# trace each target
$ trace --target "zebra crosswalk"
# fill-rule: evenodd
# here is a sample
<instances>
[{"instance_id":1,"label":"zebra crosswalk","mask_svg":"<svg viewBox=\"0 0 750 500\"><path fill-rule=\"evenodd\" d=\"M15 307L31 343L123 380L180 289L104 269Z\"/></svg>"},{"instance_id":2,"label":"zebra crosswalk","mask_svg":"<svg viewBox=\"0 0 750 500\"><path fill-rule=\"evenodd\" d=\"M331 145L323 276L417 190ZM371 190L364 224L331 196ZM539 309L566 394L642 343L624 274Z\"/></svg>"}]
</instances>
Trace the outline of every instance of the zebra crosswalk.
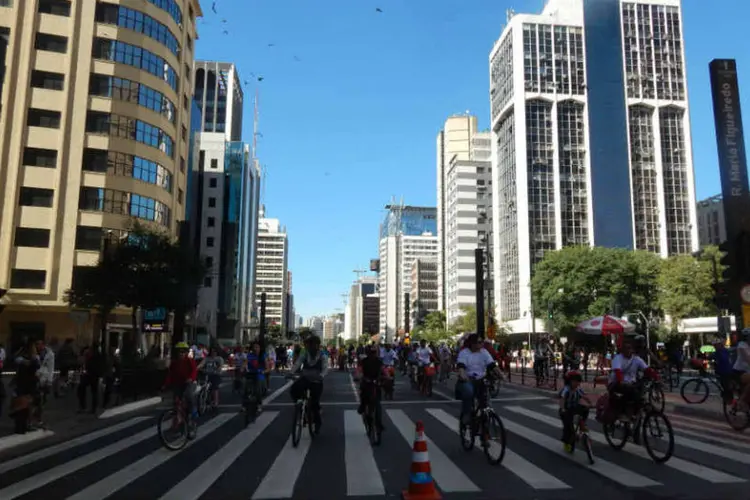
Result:
<instances>
[{"instance_id":1,"label":"zebra crosswalk","mask_svg":"<svg viewBox=\"0 0 750 500\"><path fill-rule=\"evenodd\" d=\"M632 498L634 494L698 499L745 496L750 476L750 439L734 434L719 424L674 416L672 422L675 432L675 455L663 465L654 464L642 447L629 442L621 452L609 448L597 422L590 425L596 460L593 466L579 453L569 454L562 449L556 407L543 400L497 402L495 406L507 430L507 450L502 464L490 466L479 449L468 452L461 447L458 432L458 404L389 405L384 407L386 429L380 446L371 446L354 405L325 407L323 432L313 440L306 434L295 448L290 439L292 408L270 404L254 423L244 429L242 418L234 411L219 413L202 422L196 439L178 453L163 449L157 437L154 417L139 416L82 436L0 462L0 499L35 498L82 500L119 499L191 500L249 498L253 500L301 498L314 500L379 498L398 495L407 486L416 421L424 422L433 478L446 499L515 498L580 498L590 494L617 499Z\"/></svg>"}]
</instances>

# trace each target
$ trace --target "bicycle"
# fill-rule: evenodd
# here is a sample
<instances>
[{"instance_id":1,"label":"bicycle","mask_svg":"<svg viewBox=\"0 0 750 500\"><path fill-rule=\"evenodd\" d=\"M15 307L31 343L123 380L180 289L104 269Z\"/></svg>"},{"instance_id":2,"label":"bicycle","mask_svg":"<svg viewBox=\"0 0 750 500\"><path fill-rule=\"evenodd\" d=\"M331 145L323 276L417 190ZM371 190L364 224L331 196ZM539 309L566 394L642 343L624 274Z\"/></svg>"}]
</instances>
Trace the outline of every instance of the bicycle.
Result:
<instances>
[{"instance_id":1,"label":"bicycle","mask_svg":"<svg viewBox=\"0 0 750 500\"><path fill-rule=\"evenodd\" d=\"M382 410L380 404L380 384L376 381L365 379L367 386L367 390L371 390L369 402L365 407L362 416L363 421L367 435L372 445L380 445L382 437Z\"/></svg>"},{"instance_id":2,"label":"bicycle","mask_svg":"<svg viewBox=\"0 0 750 500\"><path fill-rule=\"evenodd\" d=\"M648 454L656 463L664 463L670 459L674 451L674 433L670 422L663 413L655 409L649 401L643 401L644 386L642 383L636 405L636 419L634 424L630 418L619 415L614 422L603 424L604 435L609 445L616 450L621 450L627 442L628 438L632 437L633 443L639 446L641 438ZM649 434L657 439L655 443L664 440L665 430L667 435L667 449L664 456L657 456L653 444L649 442ZM621 427L624 431L624 435L621 441L617 442L615 438L615 432ZM656 430L652 430L652 425Z\"/></svg>"},{"instance_id":3,"label":"bicycle","mask_svg":"<svg viewBox=\"0 0 750 500\"><path fill-rule=\"evenodd\" d=\"M259 381L256 374L256 376L246 376L244 390L242 407L244 414L244 424L245 428L257 418L258 410L261 400L258 389L258 385Z\"/></svg>"},{"instance_id":4,"label":"bicycle","mask_svg":"<svg viewBox=\"0 0 750 500\"><path fill-rule=\"evenodd\" d=\"M663 413L665 409L665 396L662 383L660 381L644 380L644 390L647 396L649 402L656 411Z\"/></svg>"},{"instance_id":5,"label":"bicycle","mask_svg":"<svg viewBox=\"0 0 750 500\"><path fill-rule=\"evenodd\" d=\"M175 397L173 407L164 410L157 421L157 433L164 447L172 451L177 451L185 447L188 441L195 439L197 435L197 422L191 417L187 413L183 397ZM166 433L170 430L175 430L178 435L173 439ZM193 390L192 386L188 386L185 390Z\"/></svg>"},{"instance_id":6,"label":"bicycle","mask_svg":"<svg viewBox=\"0 0 750 500\"><path fill-rule=\"evenodd\" d=\"M462 446L466 451L472 450L474 446L476 437L480 437L481 446L489 463L495 465L501 463L505 455L506 443L506 432L502 421L489 403L489 386L483 379L474 379L467 383L474 383L476 392L473 402L469 424L465 423L465 415L462 409L459 419L459 430ZM491 443L497 441L499 436L499 456L494 459L491 455ZM498 435L495 439L491 439L491 430L494 426L498 431ZM478 400L480 405L475 405Z\"/></svg>"},{"instance_id":7,"label":"bicycle","mask_svg":"<svg viewBox=\"0 0 750 500\"><path fill-rule=\"evenodd\" d=\"M699 376L690 378L683 383L680 390L681 397L687 404L701 404L706 401L710 394L712 384L724 398L725 396L725 390L718 381L715 376L711 376L704 372Z\"/></svg>"},{"instance_id":8,"label":"bicycle","mask_svg":"<svg viewBox=\"0 0 750 500\"><path fill-rule=\"evenodd\" d=\"M205 382L199 383L196 392L196 404L199 415L204 415L208 410L210 405L213 409L213 404L211 401L213 386L207 377L203 377Z\"/></svg>"},{"instance_id":9,"label":"bicycle","mask_svg":"<svg viewBox=\"0 0 750 500\"><path fill-rule=\"evenodd\" d=\"M429 363L422 368L421 378L419 386L420 392L422 395L432 397L432 392L433 380L435 373L435 368L433 363Z\"/></svg>"},{"instance_id":10,"label":"bicycle","mask_svg":"<svg viewBox=\"0 0 750 500\"><path fill-rule=\"evenodd\" d=\"M311 439L314 439L318 432L315 426L315 420L310 402L310 391L309 387L304 392L302 398L297 400L295 404L292 426L292 445L296 448L300 441L304 427L307 425Z\"/></svg>"},{"instance_id":11,"label":"bicycle","mask_svg":"<svg viewBox=\"0 0 750 500\"><path fill-rule=\"evenodd\" d=\"M729 391L723 399L723 412L725 419L732 429L741 432L750 426L750 410L743 412L738 407L742 392L740 381L732 379L729 384Z\"/></svg>"},{"instance_id":12,"label":"bicycle","mask_svg":"<svg viewBox=\"0 0 750 500\"><path fill-rule=\"evenodd\" d=\"M571 444L573 452L575 451L576 443L581 442L587 455L590 465L595 463L593 452L592 443L588 431L583 425L584 419L579 415L574 415L574 438Z\"/></svg>"}]
</instances>

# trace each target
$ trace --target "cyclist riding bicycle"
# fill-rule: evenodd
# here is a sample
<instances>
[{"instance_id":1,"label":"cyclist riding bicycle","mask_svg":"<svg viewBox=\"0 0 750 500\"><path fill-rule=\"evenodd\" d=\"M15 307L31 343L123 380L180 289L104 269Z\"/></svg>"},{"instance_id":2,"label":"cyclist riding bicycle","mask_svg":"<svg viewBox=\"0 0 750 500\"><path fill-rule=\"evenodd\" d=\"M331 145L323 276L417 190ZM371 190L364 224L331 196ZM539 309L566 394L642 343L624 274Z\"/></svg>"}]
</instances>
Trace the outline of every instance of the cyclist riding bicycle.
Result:
<instances>
[{"instance_id":1,"label":"cyclist riding bicycle","mask_svg":"<svg viewBox=\"0 0 750 500\"><path fill-rule=\"evenodd\" d=\"M741 336L736 348L736 359L732 368L733 372L734 378L740 382L742 393L738 405L739 409L746 412L750 407L750 328L746 328L741 331Z\"/></svg>"},{"instance_id":2,"label":"cyclist riding bicycle","mask_svg":"<svg viewBox=\"0 0 750 500\"><path fill-rule=\"evenodd\" d=\"M573 420L575 415L579 415L582 420L582 427L586 429L585 422L589 414L589 408L593 405L591 401L580 386L582 379L581 373L576 370L572 370L567 373L565 385L559 394L559 415L562 421L563 425L562 441L567 452L573 452L573 442L575 435L574 424ZM582 400L587 405L581 405Z\"/></svg>"},{"instance_id":3,"label":"cyclist riding bicycle","mask_svg":"<svg viewBox=\"0 0 750 500\"><path fill-rule=\"evenodd\" d=\"M636 383L639 370L643 372L650 378L658 380L658 373L647 365L640 356L633 354L633 340L628 340L623 343L619 353L613 359L608 388L610 397L609 401L615 403L615 409L619 415L632 412L640 397Z\"/></svg>"},{"instance_id":4,"label":"cyclist riding bicycle","mask_svg":"<svg viewBox=\"0 0 750 500\"><path fill-rule=\"evenodd\" d=\"M471 418L472 405L475 397L484 397L485 392L480 390L487 372L491 370L498 379L502 379L502 375L495 361L490 353L482 347L478 334L470 334L465 344L468 348L461 350L457 358L458 380L455 390L458 399L462 400L462 415L467 419ZM480 401L481 405L486 402ZM468 420L464 423L469 424Z\"/></svg>"},{"instance_id":5,"label":"cyclist riding bicycle","mask_svg":"<svg viewBox=\"0 0 750 500\"><path fill-rule=\"evenodd\" d=\"M195 360L188 356L190 350L188 344L184 342L178 342L175 347L177 353L177 357L171 361L164 386L172 389L174 398L182 400L185 406L185 410L187 414L192 414L193 418L197 417L197 408L194 403L195 387L198 372Z\"/></svg>"},{"instance_id":6,"label":"cyclist riding bicycle","mask_svg":"<svg viewBox=\"0 0 750 500\"><path fill-rule=\"evenodd\" d=\"M324 353L320 348L321 343L320 338L315 335L310 335L305 342L306 348L294 365L291 372L296 374L301 368L301 377L294 382L290 388L290 394L293 400L297 401L304 396L305 391L310 390L310 403L314 416L315 432L318 432L321 424L320 411L320 400L323 389L323 379L326 375L328 371L328 361Z\"/></svg>"},{"instance_id":7,"label":"cyclist riding bicycle","mask_svg":"<svg viewBox=\"0 0 750 500\"><path fill-rule=\"evenodd\" d=\"M378 356L378 348L373 345L366 348L366 357L360 363L362 370L362 378L360 384L360 404L357 413L362 414L369 403L371 403L372 385L377 383L383 375L384 364ZM380 387L375 392L375 397L380 398ZM380 424L380 430L383 430L382 421Z\"/></svg>"},{"instance_id":8,"label":"cyclist riding bicycle","mask_svg":"<svg viewBox=\"0 0 750 500\"><path fill-rule=\"evenodd\" d=\"M245 397L252 392L256 396L258 401L257 412L262 411L261 401L265 393L266 383L265 385L266 376L271 370L271 364L265 353L262 353L260 343L256 341L252 344L251 349L246 355L244 362L243 370L245 374Z\"/></svg>"}]
</instances>

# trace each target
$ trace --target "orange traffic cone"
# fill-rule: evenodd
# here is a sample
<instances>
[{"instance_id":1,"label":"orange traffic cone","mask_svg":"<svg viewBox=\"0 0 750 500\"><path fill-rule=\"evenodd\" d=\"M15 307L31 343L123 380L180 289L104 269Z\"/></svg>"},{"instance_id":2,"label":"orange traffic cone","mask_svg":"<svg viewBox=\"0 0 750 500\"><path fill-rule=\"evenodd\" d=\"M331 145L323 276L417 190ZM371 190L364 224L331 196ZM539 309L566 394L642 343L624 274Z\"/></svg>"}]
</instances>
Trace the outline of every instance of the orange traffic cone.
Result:
<instances>
[{"instance_id":1,"label":"orange traffic cone","mask_svg":"<svg viewBox=\"0 0 750 500\"><path fill-rule=\"evenodd\" d=\"M412 461L409 488L401 493L403 500L441 500L441 496L435 486L431 473L431 468L428 455L426 439L424 433L424 424L419 420L416 425L416 434L413 447Z\"/></svg>"}]
</instances>

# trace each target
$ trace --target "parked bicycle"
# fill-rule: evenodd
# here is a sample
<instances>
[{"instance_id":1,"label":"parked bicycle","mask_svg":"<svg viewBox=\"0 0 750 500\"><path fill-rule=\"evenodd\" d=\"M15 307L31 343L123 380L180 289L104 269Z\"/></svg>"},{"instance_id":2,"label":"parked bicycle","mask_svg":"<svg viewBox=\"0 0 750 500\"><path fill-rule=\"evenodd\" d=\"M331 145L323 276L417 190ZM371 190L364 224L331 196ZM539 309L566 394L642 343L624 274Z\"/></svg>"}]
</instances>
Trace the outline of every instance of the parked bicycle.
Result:
<instances>
[{"instance_id":1,"label":"parked bicycle","mask_svg":"<svg viewBox=\"0 0 750 500\"><path fill-rule=\"evenodd\" d=\"M506 432L502 421L490 404L489 385L484 379L474 379L469 382L475 384L475 396L468 425L465 423L466 419L462 410L459 420L459 432L463 448L468 451L472 450L478 436L488 462L493 465L501 463L505 455L506 443ZM497 452L497 456L493 456L492 452Z\"/></svg>"},{"instance_id":2,"label":"parked bicycle","mask_svg":"<svg viewBox=\"0 0 750 500\"><path fill-rule=\"evenodd\" d=\"M185 447L188 441L194 439L197 435L197 422L189 415L183 398L175 397L173 406L162 413L157 421L157 433L163 445L168 449L173 451L177 451ZM190 386L185 390L193 390Z\"/></svg>"}]
</instances>

